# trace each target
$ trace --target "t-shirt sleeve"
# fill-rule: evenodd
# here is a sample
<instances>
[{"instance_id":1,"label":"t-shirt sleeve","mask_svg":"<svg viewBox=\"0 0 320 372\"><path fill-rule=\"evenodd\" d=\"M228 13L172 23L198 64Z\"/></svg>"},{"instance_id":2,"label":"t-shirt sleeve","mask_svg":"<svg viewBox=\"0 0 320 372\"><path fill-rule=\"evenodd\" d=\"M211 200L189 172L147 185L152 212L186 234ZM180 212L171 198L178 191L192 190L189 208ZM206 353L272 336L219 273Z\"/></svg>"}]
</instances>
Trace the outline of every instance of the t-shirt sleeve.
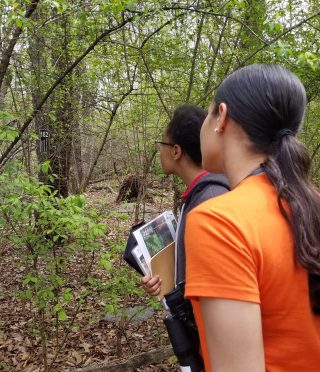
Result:
<instances>
[{"instance_id":1,"label":"t-shirt sleeve","mask_svg":"<svg viewBox=\"0 0 320 372\"><path fill-rule=\"evenodd\" d=\"M242 231L228 217L210 210L197 208L188 213L187 219L185 240L186 246L186 287L185 291L186 297L206 297L232 299L251 302L260 303L257 275L257 266L248 243Z\"/></svg>"}]
</instances>

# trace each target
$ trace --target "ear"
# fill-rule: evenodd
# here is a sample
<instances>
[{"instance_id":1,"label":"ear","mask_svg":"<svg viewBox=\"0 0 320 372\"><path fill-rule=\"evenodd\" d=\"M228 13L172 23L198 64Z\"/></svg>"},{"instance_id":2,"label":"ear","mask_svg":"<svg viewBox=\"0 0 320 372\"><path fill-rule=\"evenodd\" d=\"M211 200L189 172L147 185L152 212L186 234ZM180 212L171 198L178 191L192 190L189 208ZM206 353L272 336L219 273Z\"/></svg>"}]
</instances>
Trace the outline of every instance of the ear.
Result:
<instances>
[{"instance_id":1,"label":"ear","mask_svg":"<svg viewBox=\"0 0 320 372\"><path fill-rule=\"evenodd\" d=\"M172 148L172 152L173 158L174 160L178 160L182 157L183 153L181 146L177 144L175 144Z\"/></svg>"},{"instance_id":2,"label":"ear","mask_svg":"<svg viewBox=\"0 0 320 372\"><path fill-rule=\"evenodd\" d=\"M223 102L219 104L218 116L216 126L216 131L218 132L222 132L224 131L227 124L227 116L228 118L227 111L227 105Z\"/></svg>"}]
</instances>

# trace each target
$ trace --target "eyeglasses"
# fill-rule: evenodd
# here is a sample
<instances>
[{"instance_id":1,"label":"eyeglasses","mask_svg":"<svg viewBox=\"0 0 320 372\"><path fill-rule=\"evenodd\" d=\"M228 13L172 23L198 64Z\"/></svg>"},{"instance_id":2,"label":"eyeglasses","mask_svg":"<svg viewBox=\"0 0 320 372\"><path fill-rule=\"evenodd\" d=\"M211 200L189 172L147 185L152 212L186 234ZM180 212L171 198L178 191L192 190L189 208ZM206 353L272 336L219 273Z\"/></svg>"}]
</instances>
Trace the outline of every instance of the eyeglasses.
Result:
<instances>
[{"instance_id":1,"label":"eyeglasses","mask_svg":"<svg viewBox=\"0 0 320 372\"><path fill-rule=\"evenodd\" d=\"M162 141L155 141L156 146L157 144L160 145L164 145L172 147L176 146L174 144Z\"/></svg>"}]
</instances>

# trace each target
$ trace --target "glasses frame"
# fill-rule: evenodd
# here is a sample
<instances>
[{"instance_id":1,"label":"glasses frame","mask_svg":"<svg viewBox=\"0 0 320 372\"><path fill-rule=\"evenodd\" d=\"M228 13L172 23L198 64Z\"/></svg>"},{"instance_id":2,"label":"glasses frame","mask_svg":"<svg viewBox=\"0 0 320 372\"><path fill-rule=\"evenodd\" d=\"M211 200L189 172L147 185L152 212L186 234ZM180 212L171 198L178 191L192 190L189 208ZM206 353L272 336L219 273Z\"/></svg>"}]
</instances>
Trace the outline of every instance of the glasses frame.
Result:
<instances>
[{"instance_id":1,"label":"glasses frame","mask_svg":"<svg viewBox=\"0 0 320 372\"><path fill-rule=\"evenodd\" d=\"M155 140L155 144L158 144L168 146L173 147L176 145L168 142L166 142L157 140L156 142Z\"/></svg>"}]
</instances>

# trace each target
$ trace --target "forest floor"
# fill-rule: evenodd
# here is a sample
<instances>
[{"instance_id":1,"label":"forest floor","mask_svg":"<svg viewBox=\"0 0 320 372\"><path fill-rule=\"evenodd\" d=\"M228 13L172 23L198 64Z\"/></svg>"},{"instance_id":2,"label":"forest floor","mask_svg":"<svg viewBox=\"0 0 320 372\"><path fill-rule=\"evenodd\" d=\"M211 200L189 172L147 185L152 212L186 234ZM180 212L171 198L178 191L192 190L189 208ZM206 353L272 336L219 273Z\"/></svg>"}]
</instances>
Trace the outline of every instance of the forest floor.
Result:
<instances>
[{"instance_id":1,"label":"forest floor","mask_svg":"<svg viewBox=\"0 0 320 372\"><path fill-rule=\"evenodd\" d=\"M78 368L86 368L111 364L129 359L134 356L156 350L160 352L170 344L162 320L165 314L161 306L151 306L148 296L133 294L123 295L123 291L117 304L119 311L117 316L104 311L106 303L98 296L90 295L77 316L75 323L64 332L60 331L59 336L48 331L47 350L48 363L53 362L50 371L72 371ZM37 315L34 308L30 306L17 295L21 289L25 269L18 255L12 246L0 246L0 371L8 372L13 371L38 372L44 371L43 356L43 346L34 326ZM134 211L135 203L115 203L118 185L114 184L112 193L103 182L90 187L87 193L88 205L96 208L101 215L105 216L104 222L107 226L108 232L102 248L107 252L115 241L123 249L130 226L134 223ZM145 209L145 221L166 209L172 209L172 196L169 190L158 187L151 190ZM167 357L159 363L147 365L132 369L132 371L179 371L174 357ZM107 275L97 267L93 274L107 281L114 279L110 277L126 265L121 259L121 248L117 259L113 263L114 267L113 274ZM139 288L139 278L137 274L132 274L131 282ZM128 313L126 318L121 315L124 307ZM157 305L155 299L152 303ZM123 283L127 282L124 277Z\"/></svg>"}]
</instances>

